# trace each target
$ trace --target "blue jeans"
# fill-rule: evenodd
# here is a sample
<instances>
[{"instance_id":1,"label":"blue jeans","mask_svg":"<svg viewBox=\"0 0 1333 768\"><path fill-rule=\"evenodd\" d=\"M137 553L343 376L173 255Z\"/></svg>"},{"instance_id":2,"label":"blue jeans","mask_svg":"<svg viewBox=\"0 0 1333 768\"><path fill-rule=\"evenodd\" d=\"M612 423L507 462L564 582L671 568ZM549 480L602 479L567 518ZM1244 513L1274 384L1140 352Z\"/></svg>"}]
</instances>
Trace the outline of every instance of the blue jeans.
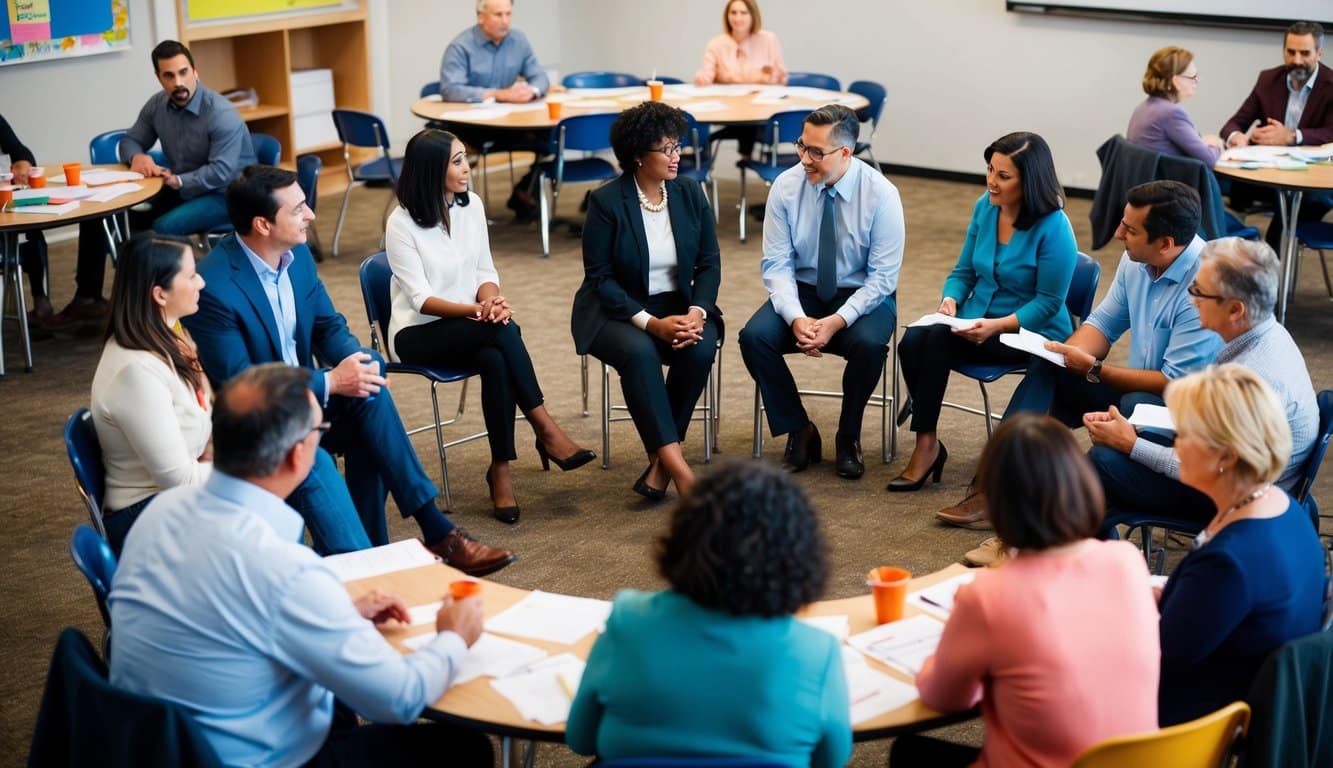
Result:
<instances>
[{"instance_id":1,"label":"blue jeans","mask_svg":"<svg viewBox=\"0 0 1333 768\"><path fill-rule=\"evenodd\" d=\"M1129 512L1161 518L1173 519L1195 523L1207 523L1218 510L1209 497L1178 480L1157 472L1128 455L1110 447L1097 445L1091 448L1088 456L1100 479L1104 490L1108 514ZM1174 441L1171 437L1145 431L1140 434L1143 439L1162 445L1172 445ZM1104 526L1098 535L1104 538L1109 532L1109 526Z\"/></svg>"},{"instance_id":2,"label":"blue jeans","mask_svg":"<svg viewBox=\"0 0 1333 768\"><path fill-rule=\"evenodd\" d=\"M149 202L150 210L143 212L131 212L132 227L136 232L149 227L158 233L181 236L189 236L199 233L205 233L216 227L229 223L225 196L222 191L211 192L189 200L183 200L175 190L165 188Z\"/></svg>"},{"instance_id":3,"label":"blue jeans","mask_svg":"<svg viewBox=\"0 0 1333 768\"><path fill-rule=\"evenodd\" d=\"M305 481L286 499L287 503L301 515L310 531L315 551L324 555L370 549L371 541L335 462L328 452L321 448L317 451L314 464Z\"/></svg>"}]
</instances>

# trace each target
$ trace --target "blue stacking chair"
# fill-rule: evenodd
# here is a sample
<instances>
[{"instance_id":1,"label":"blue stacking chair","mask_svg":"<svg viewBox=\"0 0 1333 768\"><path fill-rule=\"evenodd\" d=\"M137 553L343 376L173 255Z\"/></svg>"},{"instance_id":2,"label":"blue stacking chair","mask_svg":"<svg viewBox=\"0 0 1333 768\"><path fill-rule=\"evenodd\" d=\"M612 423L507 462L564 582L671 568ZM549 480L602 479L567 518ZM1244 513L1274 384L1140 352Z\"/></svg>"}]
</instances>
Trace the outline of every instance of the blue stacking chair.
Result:
<instances>
[{"instance_id":1,"label":"blue stacking chair","mask_svg":"<svg viewBox=\"0 0 1333 768\"><path fill-rule=\"evenodd\" d=\"M432 80L422 85L419 92L419 98L427 98L431 96L440 96L439 84L439 80Z\"/></svg>"},{"instance_id":2,"label":"blue stacking chair","mask_svg":"<svg viewBox=\"0 0 1333 768\"><path fill-rule=\"evenodd\" d=\"M250 136L257 162L262 165L277 166L281 161L282 148L280 142L274 137L266 133L251 132ZM218 225L207 232L202 239L206 249L210 249L213 244L228 234L234 232L234 227L229 221Z\"/></svg>"},{"instance_id":3,"label":"blue stacking chair","mask_svg":"<svg viewBox=\"0 0 1333 768\"><path fill-rule=\"evenodd\" d=\"M489 433L483 431L445 443L442 429L457 422L464 414L468 379L478 372L472 369L438 368L406 364L390 360L388 341L389 322L392 310L390 283L393 277L386 252L380 251L363 260L359 269L360 285L369 323L372 349L378 350L385 359L385 374L407 374L422 377L431 382L431 395L434 418L433 423L407 430L409 437L433 428L438 451L446 512L451 509L451 496L447 468L447 448L484 437ZM451 419L441 420L437 386L455 382L463 383L456 412Z\"/></svg>"},{"instance_id":4,"label":"blue stacking chair","mask_svg":"<svg viewBox=\"0 0 1333 768\"><path fill-rule=\"evenodd\" d=\"M1028 364L988 363L960 363L954 366L953 370L978 382L983 402L983 409L978 409L946 401L942 405L985 417L988 440L993 432L993 422L1003 417L991 412L990 400L986 386L1006 375L1025 373ZM1065 305L1077 325L1090 314L1094 297L1099 283L1101 270L1099 264L1089 256L1080 252L1065 300ZM906 416L899 416L902 421Z\"/></svg>"},{"instance_id":5,"label":"blue stacking chair","mask_svg":"<svg viewBox=\"0 0 1333 768\"><path fill-rule=\"evenodd\" d=\"M307 206L312 213L316 211L318 182L320 173L322 169L322 160L318 154L303 154L296 158L296 170L298 184L305 198ZM311 222L308 231L311 239L310 248L316 261L323 261L322 247L319 243L315 222Z\"/></svg>"},{"instance_id":6,"label":"blue stacking chair","mask_svg":"<svg viewBox=\"0 0 1333 768\"><path fill-rule=\"evenodd\" d=\"M118 129L98 134L89 141L90 163L96 165L114 165L120 163L118 147L121 139L126 133L126 129ZM115 215L103 217L103 229L108 241L113 266L117 263L117 244L129 237L130 232L129 228L128 209ZM166 157L161 150L151 149L148 153L158 165L167 166Z\"/></svg>"},{"instance_id":7,"label":"blue stacking chair","mask_svg":"<svg viewBox=\"0 0 1333 768\"><path fill-rule=\"evenodd\" d=\"M667 76L657 76L656 80L666 85L680 85L685 84L685 81L679 78ZM650 78L645 78L640 83L646 86L648 83Z\"/></svg>"},{"instance_id":8,"label":"blue stacking chair","mask_svg":"<svg viewBox=\"0 0 1333 768\"><path fill-rule=\"evenodd\" d=\"M94 528L99 535L105 537L102 510L102 502L105 492L105 476L100 445L90 411L81 407L74 411L67 421L64 430L64 441L75 478L77 489L85 505Z\"/></svg>"},{"instance_id":9,"label":"blue stacking chair","mask_svg":"<svg viewBox=\"0 0 1333 768\"><path fill-rule=\"evenodd\" d=\"M644 80L637 76L625 73L605 71L587 71L569 74L563 78L562 83L565 88L581 88L588 89L629 87L643 84Z\"/></svg>"},{"instance_id":10,"label":"blue stacking chair","mask_svg":"<svg viewBox=\"0 0 1333 768\"><path fill-rule=\"evenodd\" d=\"M855 155L867 154L871 165L878 170L879 166L873 154L872 142L878 127L887 98L887 92L883 85L872 81L864 80L859 80L849 84L848 91L868 99L869 105L857 111L857 116L862 125L870 122L870 133L864 141L857 140L854 150Z\"/></svg>"},{"instance_id":11,"label":"blue stacking chair","mask_svg":"<svg viewBox=\"0 0 1333 768\"><path fill-rule=\"evenodd\" d=\"M553 130L554 160L538 163L539 207L543 257L550 256L550 221L562 186L568 183L596 183L610 181L620 174L611 163L599 157L591 156L571 160L568 155L575 151L593 153L612 150L608 133L618 114L591 114L564 118Z\"/></svg>"},{"instance_id":12,"label":"blue stacking chair","mask_svg":"<svg viewBox=\"0 0 1333 768\"><path fill-rule=\"evenodd\" d=\"M1294 267L1295 275L1299 275L1300 259L1306 249L1318 251L1324 282L1330 299L1333 299L1333 282L1331 282L1324 251L1333 250L1333 223L1321 221L1298 222L1295 235L1300 247ZM1294 277L1288 290L1294 290L1294 286L1297 281Z\"/></svg>"},{"instance_id":13,"label":"blue stacking chair","mask_svg":"<svg viewBox=\"0 0 1333 768\"><path fill-rule=\"evenodd\" d=\"M76 528L70 544L70 554L75 565L87 580L93 592L105 625L110 628L110 619L106 601L111 587L111 581L116 569L116 559L107 541L93 529L84 524L79 524Z\"/></svg>"},{"instance_id":14,"label":"blue stacking chair","mask_svg":"<svg viewBox=\"0 0 1333 768\"><path fill-rule=\"evenodd\" d=\"M793 144L802 135L804 119L811 113L811 109L779 112L771 117L768 127L768 135L763 138L767 145L760 160L745 159L740 166L739 238L742 243L746 241L746 186L747 170L756 174L767 185L771 185L780 174L800 160L795 153L780 153L781 144Z\"/></svg>"},{"instance_id":15,"label":"blue stacking chair","mask_svg":"<svg viewBox=\"0 0 1333 768\"><path fill-rule=\"evenodd\" d=\"M682 151L677 176L688 178L698 182L703 190L713 210L715 223L719 217L719 210L717 181L713 174L713 164L715 159L710 146L710 129L708 124L699 122L686 111L685 116L687 124L686 133L680 140L681 150L691 150L687 153Z\"/></svg>"},{"instance_id":16,"label":"blue stacking chair","mask_svg":"<svg viewBox=\"0 0 1333 768\"><path fill-rule=\"evenodd\" d=\"M792 87L802 87L815 88L833 91L842 91L840 81L835 77L825 74L809 72L789 72L787 86Z\"/></svg>"},{"instance_id":17,"label":"blue stacking chair","mask_svg":"<svg viewBox=\"0 0 1333 768\"><path fill-rule=\"evenodd\" d=\"M391 206L396 198L392 187L396 185L403 158L391 157L389 138L386 126L380 118L371 113L347 109L333 109L332 115L339 139L343 146L343 154L348 180L337 220L332 251L334 257L338 255L340 236L353 186L370 181L387 183L391 186L382 217L386 220ZM378 150L379 157L356 166L352 163L351 152L352 147Z\"/></svg>"}]
</instances>

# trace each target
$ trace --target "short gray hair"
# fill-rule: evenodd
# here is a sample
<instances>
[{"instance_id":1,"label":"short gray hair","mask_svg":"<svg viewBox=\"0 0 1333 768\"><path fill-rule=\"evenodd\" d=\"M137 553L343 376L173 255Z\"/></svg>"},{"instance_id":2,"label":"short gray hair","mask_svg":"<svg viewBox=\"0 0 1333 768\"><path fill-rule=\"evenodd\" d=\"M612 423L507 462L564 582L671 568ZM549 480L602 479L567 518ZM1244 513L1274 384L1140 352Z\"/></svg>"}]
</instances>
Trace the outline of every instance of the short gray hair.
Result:
<instances>
[{"instance_id":1,"label":"short gray hair","mask_svg":"<svg viewBox=\"0 0 1333 768\"><path fill-rule=\"evenodd\" d=\"M1280 268L1279 260L1271 247L1263 241L1254 241L1233 237L1226 237L1208 242L1200 254L1201 262L1213 263L1219 290L1223 296L1241 301L1246 306L1251 322L1257 324L1272 317L1277 298Z\"/></svg>"},{"instance_id":2,"label":"short gray hair","mask_svg":"<svg viewBox=\"0 0 1333 768\"><path fill-rule=\"evenodd\" d=\"M218 394L213 414L214 467L218 470L237 478L270 477L277 470L292 448L315 427L309 387L309 373L303 369L279 363L270 363L249 368L229 380Z\"/></svg>"},{"instance_id":3,"label":"short gray hair","mask_svg":"<svg viewBox=\"0 0 1333 768\"><path fill-rule=\"evenodd\" d=\"M830 104L819 108L811 112L803 121L807 124L819 126L830 125L834 126L830 134L830 140L841 146L845 146L854 151L859 132L860 125L855 112L847 107L839 104Z\"/></svg>"},{"instance_id":4,"label":"short gray hair","mask_svg":"<svg viewBox=\"0 0 1333 768\"><path fill-rule=\"evenodd\" d=\"M489 0L477 0L476 7L476 13L480 14L484 12L486 4ZM511 0L511 7L514 1Z\"/></svg>"}]
</instances>

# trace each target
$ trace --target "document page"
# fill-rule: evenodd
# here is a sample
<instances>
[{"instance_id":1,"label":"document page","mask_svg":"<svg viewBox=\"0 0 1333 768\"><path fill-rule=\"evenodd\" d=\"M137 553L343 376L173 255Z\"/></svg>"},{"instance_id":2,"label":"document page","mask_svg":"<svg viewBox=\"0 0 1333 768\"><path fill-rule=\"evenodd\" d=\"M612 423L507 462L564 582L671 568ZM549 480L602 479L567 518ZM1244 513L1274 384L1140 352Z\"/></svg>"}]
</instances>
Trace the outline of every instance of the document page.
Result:
<instances>
[{"instance_id":1,"label":"document page","mask_svg":"<svg viewBox=\"0 0 1333 768\"><path fill-rule=\"evenodd\" d=\"M866 632L851 636L848 640L849 645L864 654L906 674L914 676L919 672L926 658L933 654L939 642L944 626L941 622L927 615L917 615L912 617L884 624Z\"/></svg>"},{"instance_id":2,"label":"document page","mask_svg":"<svg viewBox=\"0 0 1333 768\"><path fill-rule=\"evenodd\" d=\"M944 620L948 618L952 611L956 592L962 585L971 583L977 574L973 571L968 571L921 590L910 593L907 598L907 602L932 615Z\"/></svg>"},{"instance_id":3,"label":"document page","mask_svg":"<svg viewBox=\"0 0 1333 768\"><path fill-rule=\"evenodd\" d=\"M1128 420L1131 424L1140 429L1147 428L1174 432L1175 428L1173 419L1168 409L1164 406L1142 403L1135 406L1134 410Z\"/></svg>"},{"instance_id":4,"label":"document page","mask_svg":"<svg viewBox=\"0 0 1333 768\"><path fill-rule=\"evenodd\" d=\"M900 681L869 666L861 655L844 646L843 659L849 694L851 723L855 725L904 706L919 698L918 692L914 686Z\"/></svg>"},{"instance_id":5,"label":"document page","mask_svg":"<svg viewBox=\"0 0 1333 768\"><path fill-rule=\"evenodd\" d=\"M1041 335L1020 327L1019 333L1000 333L1000 341L1006 345L1044 359L1062 368L1067 367L1063 355L1046 349L1044 345L1048 340Z\"/></svg>"},{"instance_id":6,"label":"document page","mask_svg":"<svg viewBox=\"0 0 1333 768\"><path fill-rule=\"evenodd\" d=\"M323 561L341 581L345 582L367 578L386 573L429 565L437 562L438 558L415 538L360 551L328 556Z\"/></svg>"},{"instance_id":7,"label":"document page","mask_svg":"<svg viewBox=\"0 0 1333 768\"><path fill-rule=\"evenodd\" d=\"M978 320L974 318L970 319L960 318L937 312L924 315L906 327L921 327L939 324L947 325L954 329L967 328L972 327Z\"/></svg>"},{"instance_id":8,"label":"document page","mask_svg":"<svg viewBox=\"0 0 1333 768\"><path fill-rule=\"evenodd\" d=\"M487 631L566 644L572 644L591 632L600 631L610 613L611 603L607 601L542 592L538 590L530 593L517 603L486 621Z\"/></svg>"},{"instance_id":9,"label":"document page","mask_svg":"<svg viewBox=\"0 0 1333 768\"><path fill-rule=\"evenodd\" d=\"M451 685L460 685L480 677L503 677L519 671L547 657L547 652L535 646L483 632L477 641L470 648ZM413 650L424 647L436 637L437 633L427 633L410 637L402 643Z\"/></svg>"},{"instance_id":10,"label":"document page","mask_svg":"<svg viewBox=\"0 0 1333 768\"><path fill-rule=\"evenodd\" d=\"M545 660L509 676L494 679L490 682L494 689L511 702L523 717L546 725L555 725L567 721L571 703L578 686L585 664L572 654L565 653Z\"/></svg>"}]
</instances>

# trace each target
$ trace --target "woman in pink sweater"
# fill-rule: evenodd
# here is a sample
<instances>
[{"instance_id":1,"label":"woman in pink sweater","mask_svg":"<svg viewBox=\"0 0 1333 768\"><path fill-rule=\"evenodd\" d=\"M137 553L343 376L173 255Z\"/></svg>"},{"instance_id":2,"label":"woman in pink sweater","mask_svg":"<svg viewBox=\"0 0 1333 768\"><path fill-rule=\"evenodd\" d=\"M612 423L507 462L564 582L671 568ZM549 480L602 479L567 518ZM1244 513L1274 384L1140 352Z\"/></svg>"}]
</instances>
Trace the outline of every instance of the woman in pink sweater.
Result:
<instances>
[{"instance_id":1,"label":"woman in pink sweater","mask_svg":"<svg viewBox=\"0 0 1333 768\"><path fill-rule=\"evenodd\" d=\"M942 711L963 711L980 704L987 732L981 750L925 737L902 737L893 745L892 765L1068 766L1082 750L1109 737L1156 730L1159 661L1158 616L1144 559L1128 542L1093 540L1104 511L1100 482L1068 429L1048 416L1022 415L1005 420L982 456L978 479L986 491L995 530L1010 552L1000 567L981 571L972 584L960 588L936 654L926 661L916 681L923 703Z\"/></svg>"}]
</instances>

